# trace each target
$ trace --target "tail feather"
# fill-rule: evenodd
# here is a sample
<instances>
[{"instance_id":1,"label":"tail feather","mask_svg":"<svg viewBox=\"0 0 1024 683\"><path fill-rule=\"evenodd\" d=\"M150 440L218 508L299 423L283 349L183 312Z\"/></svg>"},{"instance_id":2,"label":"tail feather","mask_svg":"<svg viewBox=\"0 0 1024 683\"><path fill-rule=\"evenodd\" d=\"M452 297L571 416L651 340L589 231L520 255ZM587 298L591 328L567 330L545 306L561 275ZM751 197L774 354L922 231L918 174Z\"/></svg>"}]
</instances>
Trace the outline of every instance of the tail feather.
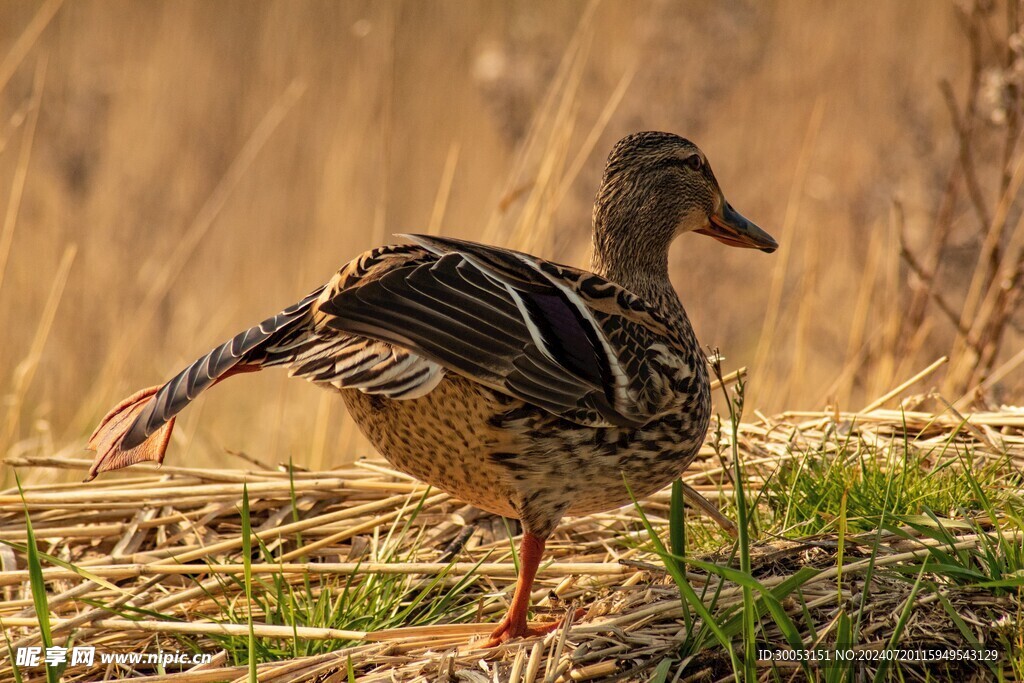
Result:
<instances>
[{"instance_id":1,"label":"tail feather","mask_svg":"<svg viewBox=\"0 0 1024 683\"><path fill-rule=\"evenodd\" d=\"M106 416L90 439L89 447L97 452L89 478L100 472L119 468L145 460L161 462L168 443L175 416L201 393L217 382L233 374L259 369L262 365L278 363L282 354L287 355L310 317L312 306L322 292L322 287L278 314L240 333L195 361L162 386L146 389L123 401Z\"/></svg>"}]
</instances>

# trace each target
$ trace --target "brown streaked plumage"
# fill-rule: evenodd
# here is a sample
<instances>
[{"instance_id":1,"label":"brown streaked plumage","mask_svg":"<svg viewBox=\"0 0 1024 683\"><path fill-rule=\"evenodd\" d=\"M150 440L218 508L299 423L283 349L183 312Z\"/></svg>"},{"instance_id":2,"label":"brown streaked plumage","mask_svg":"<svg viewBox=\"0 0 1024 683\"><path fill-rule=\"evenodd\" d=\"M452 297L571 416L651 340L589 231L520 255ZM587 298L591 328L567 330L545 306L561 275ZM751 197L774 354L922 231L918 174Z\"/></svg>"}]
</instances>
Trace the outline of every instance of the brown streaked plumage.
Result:
<instances>
[{"instance_id":1,"label":"brown streaked plumage","mask_svg":"<svg viewBox=\"0 0 1024 683\"><path fill-rule=\"evenodd\" d=\"M613 147L595 204L593 273L508 250L442 237L408 236L410 244L377 248L358 257L300 302L211 351L162 386L141 391L117 406L100 424L88 445L98 452L89 476L142 461L163 460L175 415L206 388L234 374L285 365L291 374L339 391L359 427L395 467L486 510L523 521L522 570L510 610L487 644L544 631L527 627L530 588L548 536L564 515L602 511L630 503L629 492L641 497L662 488L685 470L703 442L711 410L706 361L668 276L667 256L670 243L682 232L709 234L728 244L774 251L774 240L730 208L699 148L676 135L650 132L631 135Z\"/></svg>"}]
</instances>

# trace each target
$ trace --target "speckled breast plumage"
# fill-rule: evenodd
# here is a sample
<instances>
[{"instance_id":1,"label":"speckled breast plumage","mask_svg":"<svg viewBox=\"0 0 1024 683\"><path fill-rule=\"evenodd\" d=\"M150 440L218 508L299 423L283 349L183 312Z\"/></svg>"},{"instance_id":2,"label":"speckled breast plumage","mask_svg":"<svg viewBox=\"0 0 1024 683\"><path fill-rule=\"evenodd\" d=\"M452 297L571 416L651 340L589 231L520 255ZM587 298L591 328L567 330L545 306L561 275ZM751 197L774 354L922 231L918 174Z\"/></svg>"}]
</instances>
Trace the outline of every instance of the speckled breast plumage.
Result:
<instances>
[{"instance_id":1,"label":"speckled breast plumage","mask_svg":"<svg viewBox=\"0 0 1024 683\"><path fill-rule=\"evenodd\" d=\"M707 391L707 381L695 383L696 394L682 397L678 410L640 428L590 427L576 424L457 376L448 375L428 396L406 401L389 400L350 389L341 392L352 417L382 455L396 468L489 512L520 519L538 533L550 533L549 525L564 514L581 515L613 509L631 503L625 483L638 499L664 487L684 471L698 451L707 429L709 409L698 393Z\"/></svg>"}]
</instances>

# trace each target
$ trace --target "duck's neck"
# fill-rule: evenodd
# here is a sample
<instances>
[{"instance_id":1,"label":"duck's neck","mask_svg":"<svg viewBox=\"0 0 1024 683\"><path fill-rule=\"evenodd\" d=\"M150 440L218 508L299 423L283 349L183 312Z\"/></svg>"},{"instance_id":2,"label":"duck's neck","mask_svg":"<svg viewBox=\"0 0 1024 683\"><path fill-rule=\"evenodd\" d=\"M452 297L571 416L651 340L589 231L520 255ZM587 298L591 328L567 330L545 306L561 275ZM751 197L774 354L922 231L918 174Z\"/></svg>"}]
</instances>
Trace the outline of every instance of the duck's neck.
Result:
<instances>
[{"instance_id":1,"label":"duck's neck","mask_svg":"<svg viewBox=\"0 0 1024 683\"><path fill-rule=\"evenodd\" d=\"M630 217L615 217L598 214L594 218L593 251L591 266L593 272L623 287L644 299L652 302L661 300L668 294L676 298L668 274L668 252L671 241L671 228L659 231L658 226L641 226L627 222Z\"/></svg>"}]
</instances>

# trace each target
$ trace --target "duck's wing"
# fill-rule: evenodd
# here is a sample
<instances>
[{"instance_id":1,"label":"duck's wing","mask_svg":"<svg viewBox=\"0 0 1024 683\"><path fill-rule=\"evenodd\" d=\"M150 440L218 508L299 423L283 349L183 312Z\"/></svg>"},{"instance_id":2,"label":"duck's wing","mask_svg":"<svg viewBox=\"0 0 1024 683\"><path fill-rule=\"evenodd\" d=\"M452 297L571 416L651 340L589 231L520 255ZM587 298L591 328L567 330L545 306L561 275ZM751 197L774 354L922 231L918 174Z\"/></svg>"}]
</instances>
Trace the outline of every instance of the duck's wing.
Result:
<instances>
[{"instance_id":1,"label":"duck's wing","mask_svg":"<svg viewBox=\"0 0 1024 683\"><path fill-rule=\"evenodd\" d=\"M336 287L318 307L327 327L393 344L457 373L576 422L596 426L640 426L662 411L667 393L651 359L665 350L666 328L642 301L622 288L598 276L513 251L449 238L414 235L405 236L435 257L399 264L376 277Z\"/></svg>"},{"instance_id":2,"label":"duck's wing","mask_svg":"<svg viewBox=\"0 0 1024 683\"><path fill-rule=\"evenodd\" d=\"M285 356L281 355L269 364L286 365L290 376L299 377L318 384L329 384L340 389L353 389L397 400L417 398L430 392L444 376L444 368L435 362L385 341L349 333L326 323L334 317L322 310L323 306L334 298L337 292L360 286L398 268L411 268L436 261L436 256L416 245L389 245L370 250L343 267L325 287L315 307L310 328L304 339Z\"/></svg>"}]
</instances>

